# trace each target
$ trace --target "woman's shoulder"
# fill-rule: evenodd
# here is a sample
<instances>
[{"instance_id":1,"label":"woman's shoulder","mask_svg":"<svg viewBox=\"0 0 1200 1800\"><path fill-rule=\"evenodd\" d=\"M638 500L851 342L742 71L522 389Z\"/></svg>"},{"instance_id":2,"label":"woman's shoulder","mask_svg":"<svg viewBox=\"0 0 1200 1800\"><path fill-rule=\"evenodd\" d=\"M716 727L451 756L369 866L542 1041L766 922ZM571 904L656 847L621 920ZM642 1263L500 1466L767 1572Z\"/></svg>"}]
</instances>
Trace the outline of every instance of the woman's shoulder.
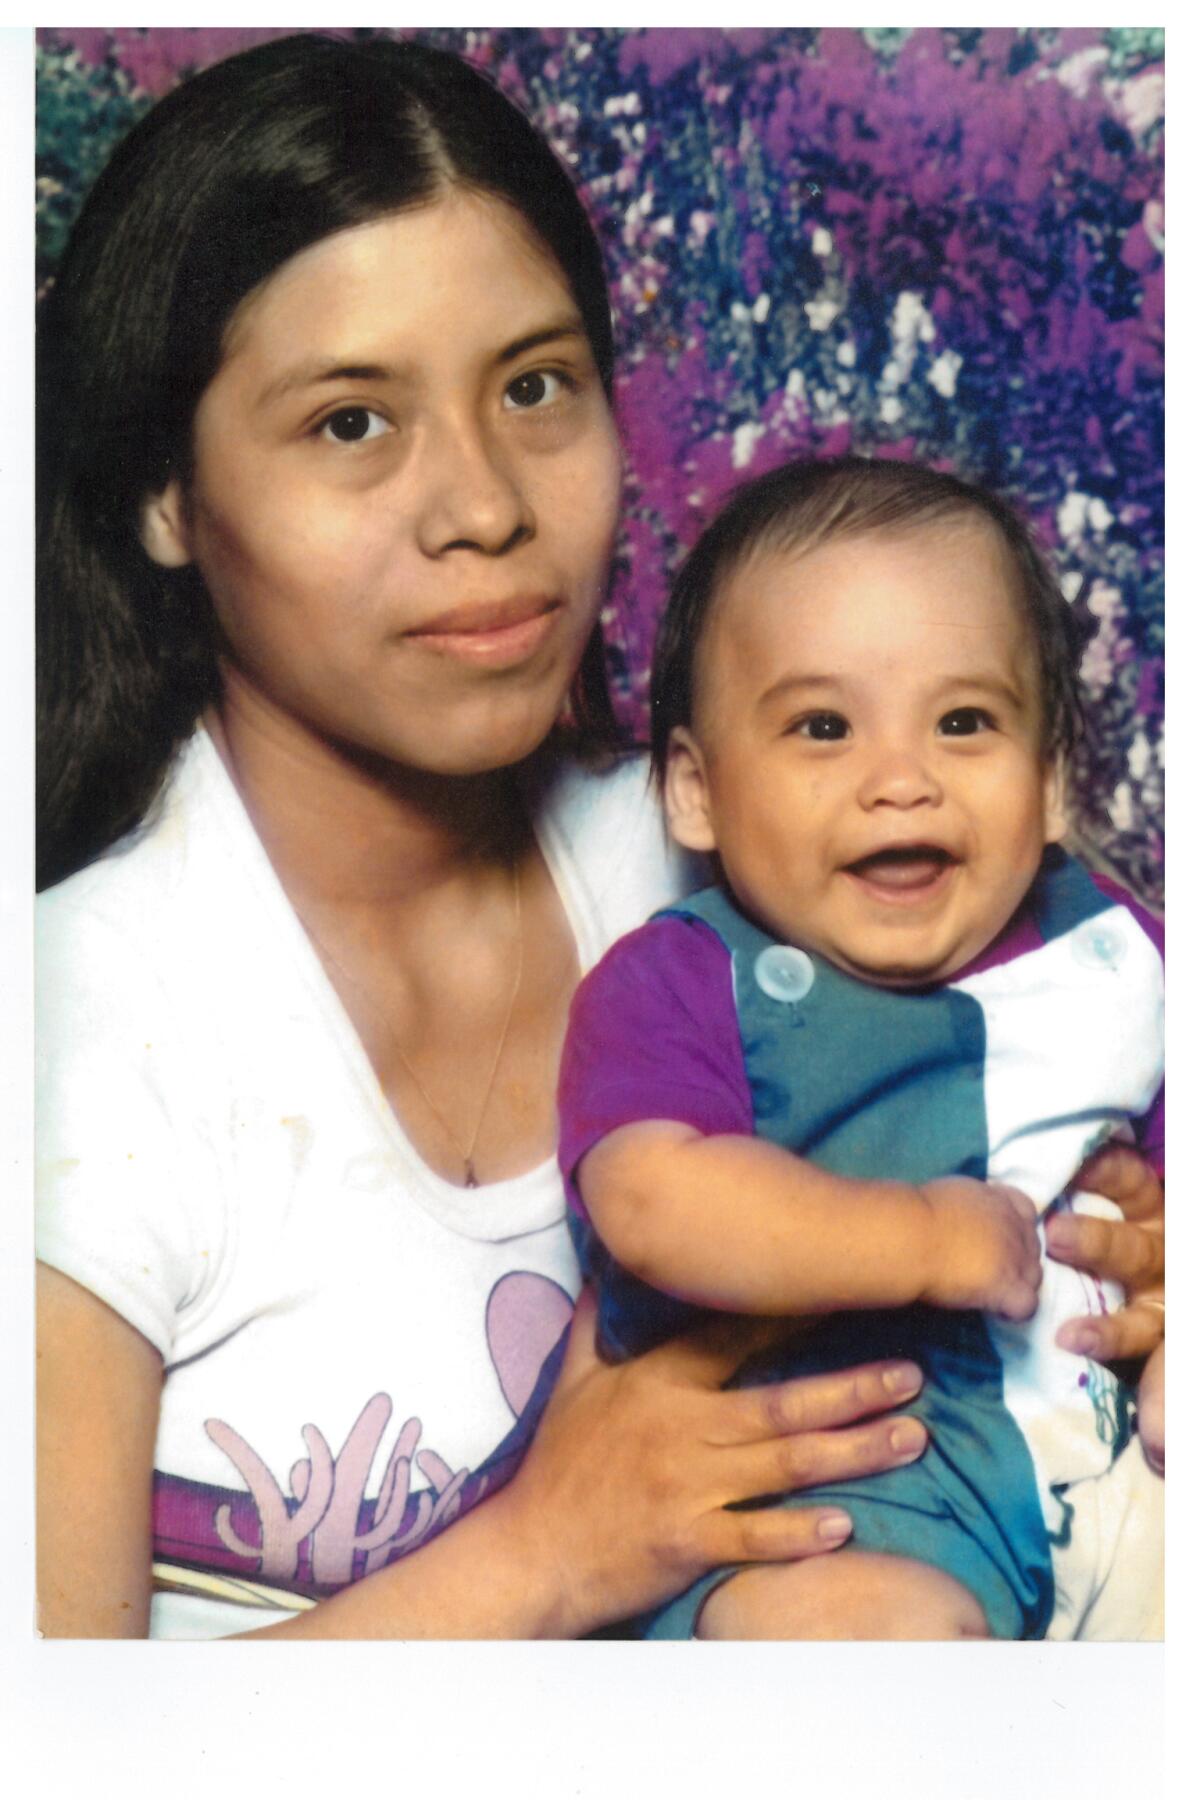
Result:
<instances>
[{"instance_id":1,"label":"woman's shoulder","mask_svg":"<svg viewBox=\"0 0 1200 1800\"><path fill-rule=\"evenodd\" d=\"M37 897L34 922L41 980L83 982L92 988L117 980L156 980L174 965L194 961L207 934L204 923L211 919L215 895L233 880L235 861L222 843L221 816L226 807L215 750L200 730L181 749L143 823L95 861Z\"/></svg>"}]
</instances>

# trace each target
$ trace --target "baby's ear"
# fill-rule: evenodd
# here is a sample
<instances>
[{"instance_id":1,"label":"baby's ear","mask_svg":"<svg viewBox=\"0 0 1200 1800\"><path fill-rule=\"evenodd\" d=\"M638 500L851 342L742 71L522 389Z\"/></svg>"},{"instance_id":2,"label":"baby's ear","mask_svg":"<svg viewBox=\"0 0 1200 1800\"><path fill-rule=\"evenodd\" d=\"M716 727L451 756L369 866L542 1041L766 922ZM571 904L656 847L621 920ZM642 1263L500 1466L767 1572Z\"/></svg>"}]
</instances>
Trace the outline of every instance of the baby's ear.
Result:
<instances>
[{"instance_id":1,"label":"baby's ear","mask_svg":"<svg viewBox=\"0 0 1200 1800\"><path fill-rule=\"evenodd\" d=\"M147 495L142 504L139 522L139 534L142 545L151 560L163 567L176 568L185 566L193 561L184 495L178 479L172 478L160 493Z\"/></svg>"},{"instance_id":2,"label":"baby's ear","mask_svg":"<svg viewBox=\"0 0 1200 1800\"><path fill-rule=\"evenodd\" d=\"M1068 828L1066 796L1067 788L1066 769L1062 756L1055 756L1047 762L1043 778L1044 843L1049 844L1061 842Z\"/></svg>"},{"instance_id":3,"label":"baby's ear","mask_svg":"<svg viewBox=\"0 0 1200 1800\"><path fill-rule=\"evenodd\" d=\"M684 848L697 852L712 852L716 847L710 816L708 787L702 751L689 731L682 727L675 727L670 738L664 787L664 800L668 824L673 838Z\"/></svg>"}]
</instances>

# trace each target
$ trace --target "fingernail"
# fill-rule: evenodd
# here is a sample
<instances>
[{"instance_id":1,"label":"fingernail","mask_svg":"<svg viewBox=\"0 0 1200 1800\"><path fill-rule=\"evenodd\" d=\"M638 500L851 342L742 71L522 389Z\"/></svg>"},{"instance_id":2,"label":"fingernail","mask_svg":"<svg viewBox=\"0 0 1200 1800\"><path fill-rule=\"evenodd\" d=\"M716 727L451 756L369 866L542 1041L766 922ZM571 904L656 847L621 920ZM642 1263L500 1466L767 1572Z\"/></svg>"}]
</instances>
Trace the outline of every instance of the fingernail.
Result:
<instances>
[{"instance_id":1,"label":"fingernail","mask_svg":"<svg viewBox=\"0 0 1200 1800\"><path fill-rule=\"evenodd\" d=\"M1101 1334L1096 1326L1086 1325L1064 1326L1058 1334L1057 1341L1060 1347L1084 1355L1092 1355L1098 1352L1101 1346Z\"/></svg>"},{"instance_id":2,"label":"fingernail","mask_svg":"<svg viewBox=\"0 0 1200 1800\"><path fill-rule=\"evenodd\" d=\"M828 1512L821 1515L816 1525L816 1534L821 1540L831 1542L841 1541L848 1537L852 1530L852 1522L849 1516L842 1512Z\"/></svg>"},{"instance_id":3,"label":"fingernail","mask_svg":"<svg viewBox=\"0 0 1200 1800\"><path fill-rule=\"evenodd\" d=\"M916 1420L906 1419L897 1422L892 1428L889 1439L892 1450L904 1460L912 1460L921 1453L925 1445L925 1432Z\"/></svg>"},{"instance_id":4,"label":"fingernail","mask_svg":"<svg viewBox=\"0 0 1200 1800\"><path fill-rule=\"evenodd\" d=\"M889 1368L883 1372L883 1385L888 1392L898 1398L908 1397L919 1390L921 1383L921 1372L917 1365L910 1363L902 1363Z\"/></svg>"}]
</instances>

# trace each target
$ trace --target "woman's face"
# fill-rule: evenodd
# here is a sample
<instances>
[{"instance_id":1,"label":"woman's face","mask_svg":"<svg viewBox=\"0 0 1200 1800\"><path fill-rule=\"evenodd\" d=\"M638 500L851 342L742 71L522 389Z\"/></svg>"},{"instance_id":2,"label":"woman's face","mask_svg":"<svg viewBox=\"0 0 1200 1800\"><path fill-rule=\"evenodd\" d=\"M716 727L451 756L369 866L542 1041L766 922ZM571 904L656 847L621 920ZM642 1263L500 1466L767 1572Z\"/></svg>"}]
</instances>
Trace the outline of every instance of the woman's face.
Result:
<instances>
[{"instance_id":1,"label":"woman's face","mask_svg":"<svg viewBox=\"0 0 1200 1800\"><path fill-rule=\"evenodd\" d=\"M600 605L615 526L621 471L615 428L575 302L560 269L519 215L497 200L453 188L431 204L331 236L297 255L242 304L228 330L224 361L196 409L193 478L147 503L142 540L159 562L196 562L209 589L239 681L306 729L422 770L461 775L508 765L537 748L557 716Z\"/></svg>"}]
</instances>

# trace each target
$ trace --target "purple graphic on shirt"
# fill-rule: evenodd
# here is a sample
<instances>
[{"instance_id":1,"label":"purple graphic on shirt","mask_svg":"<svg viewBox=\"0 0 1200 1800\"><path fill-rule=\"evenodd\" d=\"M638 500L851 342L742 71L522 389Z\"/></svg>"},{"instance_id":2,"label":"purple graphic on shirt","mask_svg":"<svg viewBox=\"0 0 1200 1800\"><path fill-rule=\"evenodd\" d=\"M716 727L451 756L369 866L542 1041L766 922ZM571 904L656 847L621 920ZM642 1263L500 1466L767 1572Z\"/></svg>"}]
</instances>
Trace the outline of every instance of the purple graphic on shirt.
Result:
<instances>
[{"instance_id":1,"label":"purple graphic on shirt","mask_svg":"<svg viewBox=\"0 0 1200 1800\"><path fill-rule=\"evenodd\" d=\"M290 1589L328 1592L377 1569L419 1545L512 1476L539 1415L549 1383L538 1381L570 1318L573 1302L558 1284L533 1272L517 1271L503 1277L492 1290L484 1316L487 1344L502 1392L518 1424L477 1471L453 1470L435 1450L420 1447L422 1420L407 1418L393 1441L376 1498L368 1501L365 1490L394 1411L391 1396L379 1392L366 1402L336 1455L319 1426L307 1422L299 1432L308 1454L291 1465L287 1493L267 1463L231 1424L217 1419L206 1420L205 1431L241 1476L243 1489L226 1489L155 1472L154 1484L154 1544L156 1560L228 1572ZM425 1484L412 1492L414 1467Z\"/></svg>"}]
</instances>

